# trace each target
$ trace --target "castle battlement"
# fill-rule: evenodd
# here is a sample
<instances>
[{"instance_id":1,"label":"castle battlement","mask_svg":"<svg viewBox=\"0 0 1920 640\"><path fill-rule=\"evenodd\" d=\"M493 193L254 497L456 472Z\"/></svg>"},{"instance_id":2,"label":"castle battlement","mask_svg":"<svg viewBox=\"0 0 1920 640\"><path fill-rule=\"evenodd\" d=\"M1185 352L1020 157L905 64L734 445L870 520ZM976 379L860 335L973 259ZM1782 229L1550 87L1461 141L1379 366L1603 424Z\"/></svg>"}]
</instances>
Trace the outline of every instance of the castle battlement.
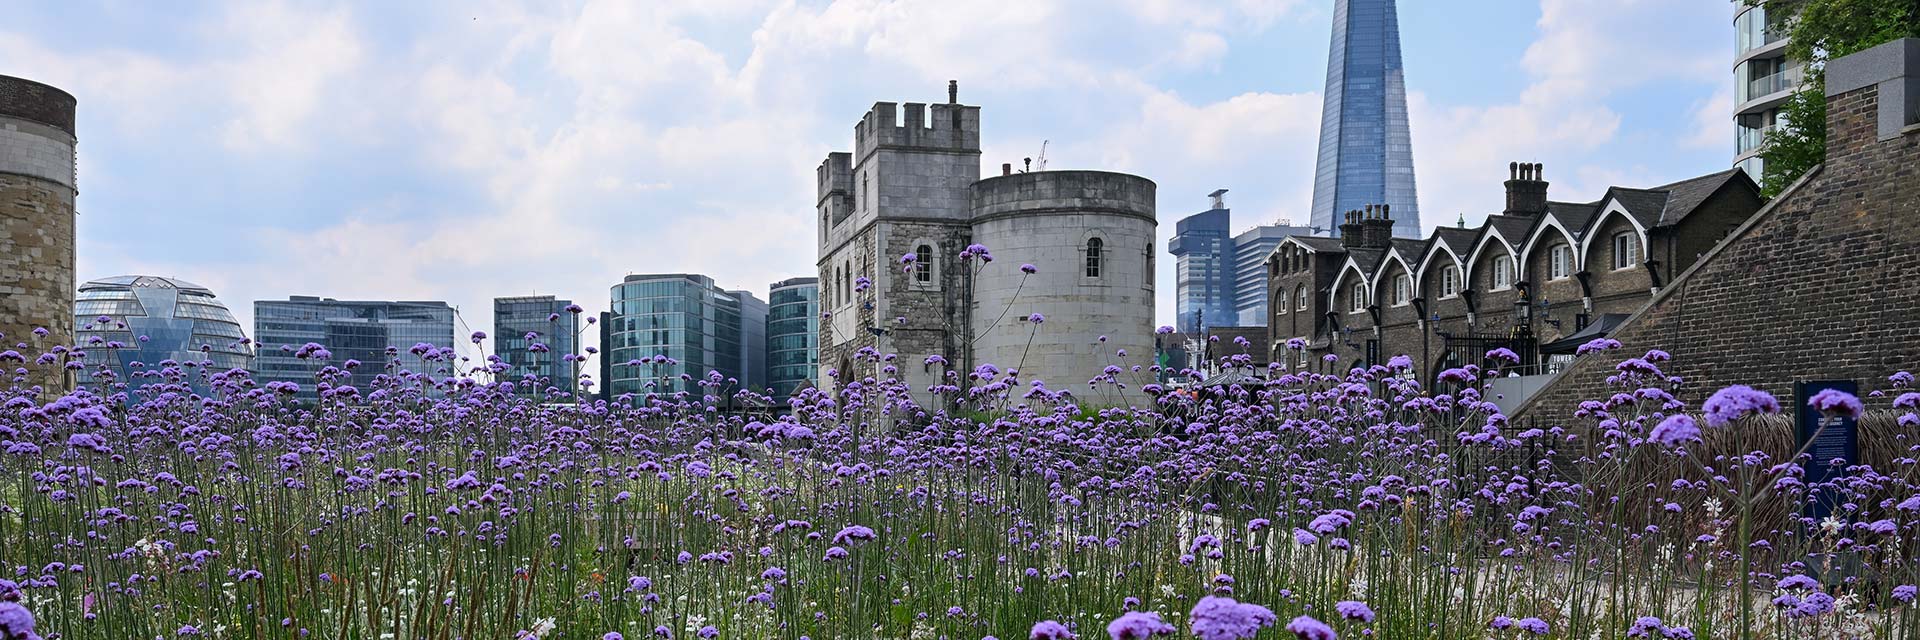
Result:
<instances>
[{"instance_id":1,"label":"castle battlement","mask_svg":"<svg viewBox=\"0 0 1920 640\"><path fill-rule=\"evenodd\" d=\"M979 152L979 107L954 103L934 104L911 102L900 104L882 101L876 103L855 126L855 156L863 157L874 149L883 147L946 151Z\"/></svg>"}]
</instances>

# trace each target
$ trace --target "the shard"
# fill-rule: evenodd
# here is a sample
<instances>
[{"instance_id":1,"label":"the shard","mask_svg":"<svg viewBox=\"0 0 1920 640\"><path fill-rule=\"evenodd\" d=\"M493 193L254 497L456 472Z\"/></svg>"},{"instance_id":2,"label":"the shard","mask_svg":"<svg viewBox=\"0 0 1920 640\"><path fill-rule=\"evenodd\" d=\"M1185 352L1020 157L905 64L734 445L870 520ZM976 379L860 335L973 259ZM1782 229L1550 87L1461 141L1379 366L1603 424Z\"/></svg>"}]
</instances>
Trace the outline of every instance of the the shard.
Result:
<instances>
[{"instance_id":1,"label":"the shard","mask_svg":"<svg viewBox=\"0 0 1920 640\"><path fill-rule=\"evenodd\" d=\"M1338 235L1340 213L1373 204L1390 204L1395 237L1421 237L1395 0L1336 0L1310 223L1330 235Z\"/></svg>"}]
</instances>

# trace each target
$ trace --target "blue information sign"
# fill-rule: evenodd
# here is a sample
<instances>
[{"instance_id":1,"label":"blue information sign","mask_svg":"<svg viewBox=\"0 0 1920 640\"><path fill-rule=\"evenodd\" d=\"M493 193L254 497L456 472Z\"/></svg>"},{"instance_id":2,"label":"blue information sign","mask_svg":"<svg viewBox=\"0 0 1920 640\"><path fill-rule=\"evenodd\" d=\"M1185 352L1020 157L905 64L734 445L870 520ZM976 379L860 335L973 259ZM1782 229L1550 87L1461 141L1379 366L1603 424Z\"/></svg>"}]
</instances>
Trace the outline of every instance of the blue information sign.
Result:
<instances>
[{"instance_id":1,"label":"blue information sign","mask_svg":"<svg viewBox=\"0 0 1920 640\"><path fill-rule=\"evenodd\" d=\"M1804 482L1811 487L1840 478L1845 475L1846 467L1858 463L1858 424L1856 418L1844 416L1827 417L1819 410L1809 406L1810 398L1823 390L1834 389L1858 396L1858 384L1853 381L1808 381L1795 383L1795 398L1797 433L1797 450L1804 450L1809 458L1803 465L1805 472ZM1816 495L1806 503L1806 516L1822 521L1831 514L1838 500L1834 491L1814 489Z\"/></svg>"}]
</instances>

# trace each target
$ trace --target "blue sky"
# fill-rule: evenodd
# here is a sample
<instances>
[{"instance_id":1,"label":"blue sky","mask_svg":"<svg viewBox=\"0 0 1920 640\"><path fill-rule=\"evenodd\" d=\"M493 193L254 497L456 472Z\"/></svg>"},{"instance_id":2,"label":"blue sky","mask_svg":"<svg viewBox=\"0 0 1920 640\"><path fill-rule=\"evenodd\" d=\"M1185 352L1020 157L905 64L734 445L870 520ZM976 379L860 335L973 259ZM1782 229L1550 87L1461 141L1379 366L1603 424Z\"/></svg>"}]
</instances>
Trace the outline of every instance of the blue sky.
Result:
<instances>
[{"instance_id":1,"label":"blue sky","mask_svg":"<svg viewBox=\"0 0 1920 640\"><path fill-rule=\"evenodd\" d=\"M851 147L851 126L874 101L944 101L946 80L959 79L962 102L983 106L984 174L1047 147L1048 167L1128 171L1157 181L1163 242L1178 218L1206 207L1205 193L1227 187L1237 226L1307 217L1332 0L918 1L667 0L658 2L148 3L105 0L19 4L0 27L0 72L59 85L80 99L80 278L132 273L176 276L212 287L250 327L251 301L295 294L367 299L448 299L479 329L490 324L490 297L541 293L570 297L595 311L606 307L606 288L630 272L699 272L764 297L769 282L813 272L813 170L826 153ZM1609 185L1649 186L1722 169L1731 162L1731 4L1725 0L1404 0L1400 12L1420 203L1427 226L1477 220L1500 207L1508 161L1545 162L1553 199L1591 201ZM1159 316L1171 323L1173 260L1161 260Z\"/></svg>"}]
</instances>

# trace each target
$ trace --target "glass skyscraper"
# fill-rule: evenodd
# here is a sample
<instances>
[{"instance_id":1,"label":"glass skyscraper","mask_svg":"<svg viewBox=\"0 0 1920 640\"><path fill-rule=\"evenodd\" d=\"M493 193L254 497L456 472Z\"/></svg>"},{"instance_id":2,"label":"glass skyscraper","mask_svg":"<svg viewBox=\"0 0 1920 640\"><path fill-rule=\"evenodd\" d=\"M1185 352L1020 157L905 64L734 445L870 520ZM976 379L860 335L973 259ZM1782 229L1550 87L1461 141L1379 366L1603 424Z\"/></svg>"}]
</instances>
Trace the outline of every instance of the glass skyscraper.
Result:
<instances>
[{"instance_id":1,"label":"glass skyscraper","mask_svg":"<svg viewBox=\"0 0 1920 640\"><path fill-rule=\"evenodd\" d=\"M1198 335L1205 327L1243 327L1266 326L1266 258L1285 236L1311 234L1313 230L1283 221L1270 225L1260 225L1237 235L1232 233L1231 209L1224 205L1222 189L1212 193L1213 203L1210 209L1177 221L1175 234L1169 244L1169 252L1176 257L1176 330L1183 334Z\"/></svg>"},{"instance_id":2,"label":"glass skyscraper","mask_svg":"<svg viewBox=\"0 0 1920 640\"><path fill-rule=\"evenodd\" d=\"M1217 206L1177 221L1175 234L1168 245L1169 252L1176 258L1176 329L1188 334L1196 333L1203 322L1209 326L1232 325L1235 321L1233 298L1234 292L1233 253L1230 211L1216 201Z\"/></svg>"},{"instance_id":3,"label":"glass skyscraper","mask_svg":"<svg viewBox=\"0 0 1920 640\"><path fill-rule=\"evenodd\" d=\"M1296 235L1312 235L1311 228L1291 225L1289 221L1281 221L1276 224L1257 226L1232 238L1233 253L1232 276L1233 280L1232 297L1233 311L1232 322L1209 323L1213 326L1261 327L1267 325L1268 296L1266 259L1285 237Z\"/></svg>"},{"instance_id":4,"label":"glass skyscraper","mask_svg":"<svg viewBox=\"0 0 1920 640\"><path fill-rule=\"evenodd\" d=\"M1422 238L1417 200L1395 0L1336 0L1310 223L1332 235L1338 235L1341 213L1371 204L1390 204L1395 237Z\"/></svg>"},{"instance_id":5,"label":"glass skyscraper","mask_svg":"<svg viewBox=\"0 0 1920 640\"><path fill-rule=\"evenodd\" d=\"M256 342L261 346L255 374L259 382L284 381L300 385L299 398L310 402L318 397L315 374L325 366L343 366L349 360L358 360L350 382L364 394L370 393L376 376L424 373L443 379L476 365L467 335L461 332L458 310L442 301L346 301L308 296L293 296L284 301L256 301L254 305ZM430 369L424 359L410 350L422 342L442 349L450 347L469 361L435 362ZM320 344L332 354L326 361L298 357L298 349L308 343Z\"/></svg>"},{"instance_id":6,"label":"glass skyscraper","mask_svg":"<svg viewBox=\"0 0 1920 640\"><path fill-rule=\"evenodd\" d=\"M743 323L743 306L749 316L758 302L763 324L766 306L745 293L720 290L711 278L695 274L632 274L610 289L610 309L603 332L602 354L608 364L604 384L609 398L625 394L666 393L675 391L704 392L696 383L713 371L736 381L729 394L742 388L763 386L748 369L752 360L745 351L752 338ZM758 330L764 341L764 328Z\"/></svg>"},{"instance_id":7,"label":"glass skyscraper","mask_svg":"<svg viewBox=\"0 0 1920 640\"><path fill-rule=\"evenodd\" d=\"M493 302L493 350L509 368L498 379L516 384L515 394L526 397L545 397L546 388L554 387L571 394L575 390L574 364L564 359L567 354L577 354L575 339L579 332L580 317L565 310L573 301L550 296L496 297ZM533 349L534 344L543 345L544 352ZM532 375L538 382L529 383L526 378Z\"/></svg>"},{"instance_id":8,"label":"glass skyscraper","mask_svg":"<svg viewBox=\"0 0 1920 640\"><path fill-rule=\"evenodd\" d=\"M86 352L85 369L78 372L81 384L93 384L95 370L103 365L131 389L153 382L167 360L183 367L184 378L191 387L204 395L208 390L197 367L209 374L254 367L254 349L228 308L205 287L178 279L150 276L119 276L87 282L79 287L74 310L78 344Z\"/></svg>"},{"instance_id":9,"label":"glass skyscraper","mask_svg":"<svg viewBox=\"0 0 1920 640\"><path fill-rule=\"evenodd\" d=\"M767 319L767 353L769 395L777 401L783 401L812 380L818 368L819 287L817 277L799 277L772 283L769 293L769 313Z\"/></svg>"}]
</instances>

